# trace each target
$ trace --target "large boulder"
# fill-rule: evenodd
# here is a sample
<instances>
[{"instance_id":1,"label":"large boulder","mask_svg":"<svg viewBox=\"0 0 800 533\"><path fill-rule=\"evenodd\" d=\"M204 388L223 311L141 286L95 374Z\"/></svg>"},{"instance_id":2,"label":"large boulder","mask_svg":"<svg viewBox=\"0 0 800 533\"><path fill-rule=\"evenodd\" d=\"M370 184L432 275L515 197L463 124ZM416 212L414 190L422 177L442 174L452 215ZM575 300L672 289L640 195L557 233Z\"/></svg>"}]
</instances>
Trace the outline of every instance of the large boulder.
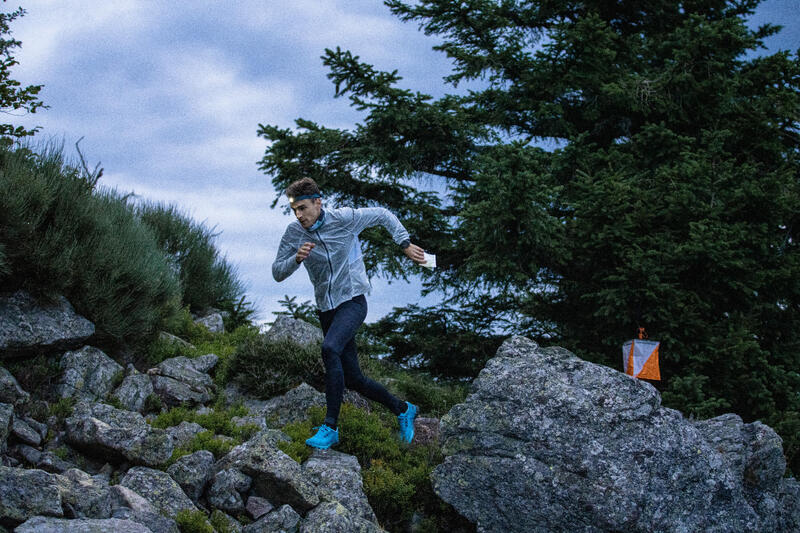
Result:
<instances>
[{"instance_id":1,"label":"large boulder","mask_svg":"<svg viewBox=\"0 0 800 533\"><path fill-rule=\"evenodd\" d=\"M129 520L124 520L116 518L100 519L65 519L37 516L28 520L15 529L15 533L107 533L111 532L118 533L153 533L149 528L142 524Z\"/></svg>"},{"instance_id":2,"label":"large boulder","mask_svg":"<svg viewBox=\"0 0 800 533\"><path fill-rule=\"evenodd\" d=\"M276 430L265 430L257 434L245 443L235 447L215 465L215 472L227 469L235 469L252 478L252 494L266 499L276 505L288 504L303 514L319 503L319 496L316 487L304 473L300 465L277 447L277 442L288 437Z\"/></svg>"},{"instance_id":3,"label":"large boulder","mask_svg":"<svg viewBox=\"0 0 800 533\"><path fill-rule=\"evenodd\" d=\"M60 517L64 515L62 504L62 495L58 484L59 476L39 470L27 470L0 466L0 524L9 523L18 524L35 516L42 515Z\"/></svg>"},{"instance_id":4,"label":"large boulder","mask_svg":"<svg viewBox=\"0 0 800 533\"><path fill-rule=\"evenodd\" d=\"M52 302L39 302L25 291L19 291L11 295L0 296L0 355L14 356L31 352L53 351L67 349L79 346L95 332L94 324L76 313L68 301L62 297L58 297Z\"/></svg>"},{"instance_id":5,"label":"large boulder","mask_svg":"<svg viewBox=\"0 0 800 533\"><path fill-rule=\"evenodd\" d=\"M175 449L188 445L194 438L198 434L207 431L203 426L195 422L182 421L179 425L170 427L166 429L167 434L169 435L173 443Z\"/></svg>"},{"instance_id":6,"label":"large boulder","mask_svg":"<svg viewBox=\"0 0 800 533\"><path fill-rule=\"evenodd\" d=\"M355 516L377 524L377 519L370 505L364 492L360 465L356 457L329 449L325 450L316 449L302 467L303 471L321 492L325 493L329 500L338 501Z\"/></svg>"},{"instance_id":7,"label":"large boulder","mask_svg":"<svg viewBox=\"0 0 800 533\"><path fill-rule=\"evenodd\" d=\"M261 412L270 425L274 427L280 427L289 423L305 419L307 410L313 406L326 406L325 395L304 382L299 385L289 391L284 395L272 398L263 405Z\"/></svg>"},{"instance_id":8,"label":"large boulder","mask_svg":"<svg viewBox=\"0 0 800 533\"><path fill-rule=\"evenodd\" d=\"M223 333L225 332L223 316L220 312L213 312L205 316L193 320L195 324L205 327L212 333Z\"/></svg>"},{"instance_id":9,"label":"large boulder","mask_svg":"<svg viewBox=\"0 0 800 533\"><path fill-rule=\"evenodd\" d=\"M25 405L30 399L30 394L23 390L16 379L8 370L1 366L0 367L0 402L15 405Z\"/></svg>"},{"instance_id":10,"label":"large boulder","mask_svg":"<svg viewBox=\"0 0 800 533\"><path fill-rule=\"evenodd\" d=\"M62 497L62 505L67 516L71 518L93 518L97 519L110 518L111 514L111 504L108 480L99 475L92 476L78 469L71 469L56 477L58 486Z\"/></svg>"},{"instance_id":11,"label":"large boulder","mask_svg":"<svg viewBox=\"0 0 800 533\"><path fill-rule=\"evenodd\" d=\"M152 504L160 513L170 518L174 519L180 510L197 510L194 504L177 483L165 472L145 467L133 467L126 474L120 482L122 486L126 487L137 493Z\"/></svg>"},{"instance_id":12,"label":"large boulder","mask_svg":"<svg viewBox=\"0 0 800 533\"><path fill-rule=\"evenodd\" d=\"M102 403L79 402L74 408L72 416L66 419L66 441L87 455L115 462L129 461L134 464L152 466L162 465L170 458L173 450L172 440L165 430L151 427L139 413L121 410Z\"/></svg>"},{"instance_id":13,"label":"large boulder","mask_svg":"<svg viewBox=\"0 0 800 533\"><path fill-rule=\"evenodd\" d=\"M297 532L302 520L301 516L289 505L283 505L279 509L272 511L253 523L247 525L242 529L242 533L293 533Z\"/></svg>"},{"instance_id":14,"label":"large boulder","mask_svg":"<svg viewBox=\"0 0 800 533\"><path fill-rule=\"evenodd\" d=\"M60 381L56 388L57 395L62 398L76 398L80 400L101 400L107 397L119 383L124 373L124 368L100 350L90 346L86 346L78 350L66 352L61 358L60 365L62 372Z\"/></svg>"},{"instance_id":15,"label":"large boulder","mask_svg":"<svg viewBox=\"0 0 800 533\"><path fill-rule=\"evenodd\" d=\"M585 362L562 348L541 349L529 339L515 337L505 342L473 383L473 390L464 403L454 406L441 422L444 461L431 475L436 493L484 531L511 532L612 532L688 531L723 532L798 531L800 524L792 521L800 508L795 481L781 478L786 464L777 458L780 441L772 430L760 424L742 424L731 418L696 424L674 410L662 407L659 393L649 384L606 367ZM771 508L775 516L765 516L759 509ZM783 504L759 506L765 499Z\"/></svg>"},{"instance_id":16,"label":"large boulder","mask_svg":"<svg viewBox=\"0 0 800 533\"><path fill-rule=\"evenodd\" d=\"M193 502L197 502L202 494L206 485L213 475L214 457L210 451L205 450L201 450L194 453L181 457L167 469L167 473L176 481Z\"/></svg>"},{"instance_id":17,"label":"large boulder","mask_svg":"<svg viewBox=\"0 0 800 533\"><path fill-rule=\"evenodd\" d=\"M252 478L233 468L228 468L216 472L207 493L208 504L215 508L228 513L237 514L244 512L245 508L244 499L242 495L248 491L252 484Z\"/></svg>"},{"instance_id":18,"label":"large boulder","mask_svg":"<svg viewBox=\"0 0 800 533\"><path fill-rule=\"evenodd\" d=\"M134 491L121 485L116 485L110 488L110 498L113 518L130 520L147 526L152 533L179 533L179 529L175 521L160 514L152 504Z\"/></svg>"},{"instance_id":19,"label":"large boulder","mask_svg":"<svg viewBox=\"0 0 800 533\"><path fill-rule=\"evenodd\" d=\"M193 359L181 356L166 360L147 371L152 377L153 388L167 405L196 404L205 404L211 400L214 387L211 377L203 371L198 370L198 368L209 368L208 359L204 359L195 363Z\"/></svg>"},{"instance_id":20,"label":"large boulder","mask_svg":"<svg viewBox=\"0 0 800 533\"><path fill-rule=\"evenodd\" d=\"M385 531L375 523L364 519L358 515L351 512L339 502L324 502L308 513L300 528L300 533L380 533Z\"/></svg>"},{"instance_id":21,"label":"large boulder","mask_svg":"<svg viewBox=\"0 0 800 533\"><path fill-rule=\"evenodd\" d=\"M121 385L114 391L113 396L118 399L121 405L127 410L132 411L142 412L145 406L146 400L154 391L150 376L139 373L134 373L125 377Z\"/></svg>"},{"instance_id":22,"label":"large boulder","mask_svg":"<svg viewBox=\"0 0 800 533\"><path fill-rule=\"evenodd\" d=\"M317 344L322 343L323 339L323 334L320 328L302 320L296 319L286 316L278 316L270 329L264 334L268 340L275 341L292 341L300 345Z\"/></svg>"}]
</instances>

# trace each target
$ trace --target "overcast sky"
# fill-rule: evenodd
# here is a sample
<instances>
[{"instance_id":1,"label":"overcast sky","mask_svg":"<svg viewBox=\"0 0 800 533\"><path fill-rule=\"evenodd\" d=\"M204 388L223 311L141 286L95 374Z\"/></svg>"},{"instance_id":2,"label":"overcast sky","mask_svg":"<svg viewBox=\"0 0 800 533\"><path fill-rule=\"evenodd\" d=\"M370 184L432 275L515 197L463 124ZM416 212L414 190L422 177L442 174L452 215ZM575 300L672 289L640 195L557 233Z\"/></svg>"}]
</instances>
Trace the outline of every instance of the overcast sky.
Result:
<instances>
[{"instance_id":1,"label":"overcast sky","mask_svg":"<svg viewBox=\"0 0 800 533\"><path fill-rule=\"evenodd\" d=\"M255 134L259 123L291 128L299 116L329 127L350 128L362 117L343 99L336 99L320 58L325 48L343 47L382 70L398 69L404 87L438 96L449 90L440 79L450 71L446 56L430 49L439 41L418 31L415 23L401 23L379 0L246 0L231 2L208 1L40 0L21 2L28 14L12 23L13 36L24 43L14 54L21 64L13 68L12 77L26 84L44 84L40 99L50 107L33 115L13 119L14 124L42 127L37 139L64 141L67 154L74 154L74 143L82 136L81 148L92 167L98 161L105 170L101 183L147 199L176 204L197 220L218 230L217 246L236 267L262 322L271 319L283 295L298 296L298 301L313 300L313 291L303 268L279 285L271 277L271 267L281 235L290 219L280 208L269 209L276 195L269 178L256 169L265 151L266 141ZM800 0L766 0L751 23L773 22L787 26L781 34L767 41L771 50L800 48ZM432 296L421 302L418 283L374 281L367 321L374 321L402 304L436 302ZM2 9L9 10L18 4L8 2Z\"/></svg>"}]
</instances>

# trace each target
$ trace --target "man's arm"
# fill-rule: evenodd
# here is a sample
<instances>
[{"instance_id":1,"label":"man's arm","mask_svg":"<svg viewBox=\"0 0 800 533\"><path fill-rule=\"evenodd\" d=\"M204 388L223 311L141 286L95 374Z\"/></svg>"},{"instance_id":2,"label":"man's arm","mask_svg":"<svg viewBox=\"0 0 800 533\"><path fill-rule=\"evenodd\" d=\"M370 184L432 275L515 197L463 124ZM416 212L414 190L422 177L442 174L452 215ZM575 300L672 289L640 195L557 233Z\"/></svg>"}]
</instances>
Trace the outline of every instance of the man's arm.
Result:
<instances>
[{"instance_id":1,"label":"man's arm","mask_svg":"<svg viewBox=\"0 0 800 533\"><path fill-rule=\"evenodd\" d=\"M273 277L278 283L287 278L299 268L300 264L296 259L298 251L290 240L288 228L281 240L276 258L272 265L272 271Z\"/></svg>"},{"instance_id":2,"label":"man's arm","mask_svg":"<svg viewBox=\"0 0 800 533\"><path fill-rule=\"evenodd\" d=\"M373 207L371 208L362 208L353 210L354 233L358 236L365 228L381 225L389 231L395 243L402 247L406 256L418 263L425 262L423 249L418 246L411 244L408 232L396 216L390 210L380 207Z\"/></svg>"}]
</instances>

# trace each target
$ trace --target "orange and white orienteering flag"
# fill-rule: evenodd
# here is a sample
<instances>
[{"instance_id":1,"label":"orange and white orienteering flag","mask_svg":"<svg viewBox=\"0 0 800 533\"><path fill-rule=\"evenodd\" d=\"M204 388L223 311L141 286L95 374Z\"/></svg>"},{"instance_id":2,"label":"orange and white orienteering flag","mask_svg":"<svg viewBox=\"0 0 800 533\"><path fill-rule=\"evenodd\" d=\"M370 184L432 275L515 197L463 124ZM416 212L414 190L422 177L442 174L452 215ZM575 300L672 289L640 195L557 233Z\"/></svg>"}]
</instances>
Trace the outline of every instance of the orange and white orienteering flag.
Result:
<instances>
[{"instance_id":1,"label":"orange and white orienteering flag","mask_svg":"<svg viewBox=\"0 0 800 533\"><path fill-rule=\"evenodd\" d=\"M623 358L623 364L625 373L634 377L652 380L660 380L659 359L659 349L660 343L657 341L645 340L640 338L628 341L622 346Z\"/></svg>"}]
</instances>

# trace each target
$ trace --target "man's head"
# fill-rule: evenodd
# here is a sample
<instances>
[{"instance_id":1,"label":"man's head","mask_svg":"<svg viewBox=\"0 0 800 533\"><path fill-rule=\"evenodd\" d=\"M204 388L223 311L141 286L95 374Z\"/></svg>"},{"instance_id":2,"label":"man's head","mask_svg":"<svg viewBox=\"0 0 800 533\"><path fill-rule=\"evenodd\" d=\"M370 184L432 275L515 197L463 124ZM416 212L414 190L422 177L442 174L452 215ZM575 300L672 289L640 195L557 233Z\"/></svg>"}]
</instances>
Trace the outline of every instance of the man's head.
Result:
<instances>
[{"instance_id":1,"label":"man's head","mask_svg":"<svg viewBox=\"0 0 800 533\"><path fill-rule=\"evenodd\" d=\"M319 216L321 211L321 193L316 183L310 178L303 178L294 182L287 188L286 193L289 199L290 205L301 225L306 229L312 226Z\"/></svg>"}]
</instances>

